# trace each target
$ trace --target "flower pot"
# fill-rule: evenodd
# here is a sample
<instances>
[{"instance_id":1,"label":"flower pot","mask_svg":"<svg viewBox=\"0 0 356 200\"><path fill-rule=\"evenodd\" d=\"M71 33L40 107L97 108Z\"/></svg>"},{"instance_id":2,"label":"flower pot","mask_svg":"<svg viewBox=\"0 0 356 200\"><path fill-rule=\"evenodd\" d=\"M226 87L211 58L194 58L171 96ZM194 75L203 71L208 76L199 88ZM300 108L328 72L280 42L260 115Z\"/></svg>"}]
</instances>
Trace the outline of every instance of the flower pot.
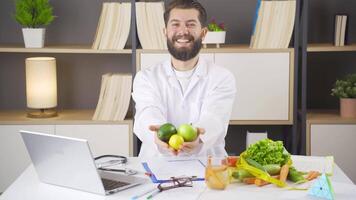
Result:
<instances>
[{"instance_id":1,"label":"flower pot","mask_svg":"<svg viewBox=\"0 0 356 200\"><path fill-rule=\"evenodd\" d=\"M201 42L205 45L203 46L206 47L206 44L216 44L218 49L221 46L219 45L225 43L225 41L226 31L222 31L214 32L208 31L203 41Z\"/></svg>"},{"instance_id":2,"label":"flower pot","mask_svg":"<svg viewBox=\"0 0 356 200\"><path fill-rule=\"evenodd\" d=\"M23 28L22 30L24 39L25 47L28 48L42 48L44 47L45 29L46 28Z\"/></svg>"},{"instance_id":3,"label":"flower pot","mask_svg":"<svg viewBox=\"0 0 356 200\"><path fill-rule=\"evenodd\" d=\"M340 101L340 113L341 117L348 118L356 118L356 98L341 98Z\"/></svg>"}]
</instances>

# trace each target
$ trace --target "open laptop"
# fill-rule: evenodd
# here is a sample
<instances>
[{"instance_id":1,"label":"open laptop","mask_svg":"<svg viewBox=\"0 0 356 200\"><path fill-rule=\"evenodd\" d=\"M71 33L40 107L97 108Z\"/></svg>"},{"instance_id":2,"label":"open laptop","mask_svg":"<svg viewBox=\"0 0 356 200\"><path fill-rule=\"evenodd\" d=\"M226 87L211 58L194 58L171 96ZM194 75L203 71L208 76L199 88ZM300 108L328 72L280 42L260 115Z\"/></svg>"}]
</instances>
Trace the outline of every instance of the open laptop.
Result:
<instances>
[{"instance_id":1,"label":"open laptop","mask_svg":"<svg viewBox=\"0 0 356 200\"><path fill-rule=\"evenodd\" d=\"M41 133L25 131L20 130L20 132L38 176L41 182L52 184L103 195L111 194L145 182L148 181L143 178L98 170L97 169L90 150L87 140L66 137Z\"/></svg>"}]
</instances>

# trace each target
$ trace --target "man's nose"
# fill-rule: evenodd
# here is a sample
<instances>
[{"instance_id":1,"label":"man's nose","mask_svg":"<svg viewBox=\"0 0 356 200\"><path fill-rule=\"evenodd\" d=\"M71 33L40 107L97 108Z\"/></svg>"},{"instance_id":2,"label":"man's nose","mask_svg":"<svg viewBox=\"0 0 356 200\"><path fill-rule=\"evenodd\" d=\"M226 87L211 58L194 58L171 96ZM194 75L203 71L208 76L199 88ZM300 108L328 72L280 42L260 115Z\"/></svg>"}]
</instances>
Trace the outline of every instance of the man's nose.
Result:
<instances>
[{"instance_id":1,"label":"man's nose","mask_svg":"<svg viewBox=\"0 0 356 200\"><path fill-rule=\"evenodd\" d=\"M180 25L179 33L183 35L190 33L189 32L189 30L187 26L183 25L181 27Z\"/></svg>"}]
</instances>

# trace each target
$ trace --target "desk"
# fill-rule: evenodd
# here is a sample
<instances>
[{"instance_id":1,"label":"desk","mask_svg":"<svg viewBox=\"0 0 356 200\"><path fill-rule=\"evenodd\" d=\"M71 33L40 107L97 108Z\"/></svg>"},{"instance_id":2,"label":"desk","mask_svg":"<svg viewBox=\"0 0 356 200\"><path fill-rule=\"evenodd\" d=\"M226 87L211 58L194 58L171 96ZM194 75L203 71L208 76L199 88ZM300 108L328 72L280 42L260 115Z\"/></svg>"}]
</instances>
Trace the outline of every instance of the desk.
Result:
<instances>
[{"instance_id":1,"label":"desk","mask_svg":"<svg viewBox=\"0 0 356 200\"><path fill-rule=\"evenodd\" d=\"M146 184L119 192L115 194L107 196L103 196L52 185L41 183L38 179L35 171L33 165L30 165L4 193L0 196L0 200L73 200L108 200L113 199L120 200L129 199L136 194L149 188L155 187L150 181ZM200 181L201 182L194 182L194 188L181 188L163 192L154 197L153 200L165 199L166 200L174 199L181 200L200 199L204 200L229 199L274 199L316 199L308 196L306 191L291 191L271 185L265 186L260 188L253 185L246 185L238 183L231 184L223 191L210 190L206 187L204 182ZM354 199L356 196L356 187L348 177L343 172L339 167L335 165L334 174L331 179L336 195L336 199ZM139 176L144 176L144 172L142 167L138 158L129 158L128 167L139 171Z\"/></svg>"}]
</instances>

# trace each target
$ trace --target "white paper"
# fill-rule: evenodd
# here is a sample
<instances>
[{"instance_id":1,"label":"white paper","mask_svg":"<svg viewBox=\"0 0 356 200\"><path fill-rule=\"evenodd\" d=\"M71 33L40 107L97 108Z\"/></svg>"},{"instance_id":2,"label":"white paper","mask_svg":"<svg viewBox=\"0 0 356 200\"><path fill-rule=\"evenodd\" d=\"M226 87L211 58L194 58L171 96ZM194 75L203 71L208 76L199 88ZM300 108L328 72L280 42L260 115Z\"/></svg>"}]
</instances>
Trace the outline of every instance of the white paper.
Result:
<instances>
[{"instance_id":1,"label":"white paper","mask_svg":"<svg viewBox=\"0 0 356 200\"><path fill-rule=\"evenodd\" d=\"M205 167L200 160L196 159L192 159L172 160L155 159L153 160L147 161L147 164L151 171L155 176L158 180L166 180L171 179L171 177L193 176L195 176L198 178L204 178L205 171Z\"/></svg>"},{"instance_id":2,"label":"white paper","mask_svg":"<svg viewBox=\"0 0 356 200\"><path fill-rule=\"evenodd\" d=\"M292 156L291 158L293 162L293 166L299 171L305 171L303 172L313 171L317 171L321 173L332 174L333 172L333 167L334 163L333 158L332 156L328 156L324 157L320 156Z\"/></svg>"}]
</instances>

